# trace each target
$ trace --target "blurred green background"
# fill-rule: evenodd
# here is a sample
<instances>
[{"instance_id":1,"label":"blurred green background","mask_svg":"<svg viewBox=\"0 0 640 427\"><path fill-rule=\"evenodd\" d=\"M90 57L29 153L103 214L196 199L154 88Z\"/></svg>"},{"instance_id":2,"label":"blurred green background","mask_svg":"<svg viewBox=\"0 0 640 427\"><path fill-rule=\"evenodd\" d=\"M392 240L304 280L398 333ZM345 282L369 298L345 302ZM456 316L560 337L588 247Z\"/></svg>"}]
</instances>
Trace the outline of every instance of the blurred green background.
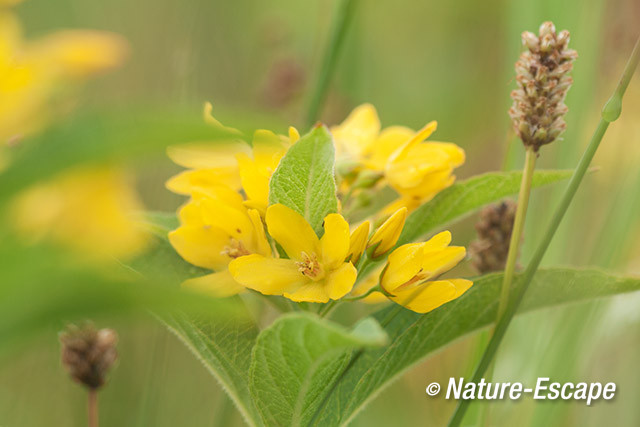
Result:
<instances>
[{"instance_id":1,"label":"blurred green background","mask_svg":"<svg viewBox=\"0 0 640 427\"><path fill-rule=\"evenodd\" d=\"M440 124L434 139L455 142L467 150L467 163L457 171L460 178L500 168L520 168L524 152L516 140L507 156L507 147L512 139L507 114L522 30L535 31L543 20L553 20L559 29L568 29L579 55L573 75L575 82L566 102L570 109L564 140L544 148L538 165L547 168L573 168L594 129L600 109L614 86L640 27L640 3L635 0L544 0L434 1L401 0L390 2L359 0L355 17L347 37L321 118L330 125L341 121L354 106L366 101L377 106L384 125L401 124L416 128L435 118ZM61 28L87 28L109 30L122 34L131 42L132 54L124 68L90 83L81 98L81 108L172 105L198 112L205 100L213 102L215 116L233 127L235 117L256 117L255 127L276 125L275 130L285 134L288 123L301 127L337 2L328 0L217 1L125 0L27 0L17 8L28 37L37 37ZM633 295L524 315L514 323L498 359L495 379L533 384L540 375L558 381L617 382L617 398L588 407L578 403L542 402L529 399L492 404L490 425L581 426L640 425L640 370L636 364L640 353L640 296ZM200 426L243 425L241 420L214 380L186 348L150 315L95 319L98 326L116 328L121 337L119 363L101 397L101 420L104 426ZM599 168L587 177L544 261L546 265L592 265L639 276L640 272L640 80L636 76L627 93L621 119L612 125L593 164ZM62 323L0 357L0 426L82 426L85 422L85 391L68 380L60 365L57 335ZM444 425L455 404L424 395L425 385L469 373L479 337L467 337L412 370L384 392L356 418L353 425ZM148 209L171 211L182 201L161 185L177 169L160 156L135 166L140 193ZM533 193L521 262L525 265L563 185ZM466 245L474 238L473 217L453 227L454 243ZM474 274L466 264L460 273ZM476 422L472 412L466 423Z\"/></svg>"}]
</instances>

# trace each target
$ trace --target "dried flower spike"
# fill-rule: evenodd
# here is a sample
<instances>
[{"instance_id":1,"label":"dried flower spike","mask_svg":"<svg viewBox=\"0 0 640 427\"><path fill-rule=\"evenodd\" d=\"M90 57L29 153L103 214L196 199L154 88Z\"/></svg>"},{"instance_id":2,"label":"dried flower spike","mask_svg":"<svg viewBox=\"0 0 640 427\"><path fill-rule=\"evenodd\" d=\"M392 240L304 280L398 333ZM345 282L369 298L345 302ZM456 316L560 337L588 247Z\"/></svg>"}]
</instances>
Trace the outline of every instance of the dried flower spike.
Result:
<instances>
[{"instance_id":1,"label":"dried flower spike","mask_svg":"<svg viewBox=\"0 0 640 427\"><path fill-rule=\"evenodd\" d=\"M470 248L471 257L473 265L480 273L504 270L509 250L511 236L516 212L517 204L511 200L506 200L500 203L487 206L481 211L479 220L475 226L479 239L471 243Z\"/></svg>"},{"instance_id":2,"label":"dried flower spike","mask_svg":"<svg viewBox=\"0 0 640 427\"><path fill-rule=\"evenodd\" d=\"M536 153L541 146L555 141L566 129L566 124L563 118L568 109L564 103L565 96L573 81L569 74L572 69L572 63L577 57L577 51L567 48L569 40L569 32L564 30L557 34L552 22L544 22L540 27L538 36L530 32L523 32L522 37L523 45L527 48L515 65L518 88L511 93L513 104L509 111L515 131L527 147L532 147Z\"/></svg>"},{"instance_id":3,"label":"dried flower spike","mask_svg":"<svg viewBox=\"0 0 640 427\"><path fill-rule=\"evenodd\" d=\"M74 380L93 390L100 388L105 382L107 373L117 358L116 344L118 336L113 329L102 329L98 330L91 324L87 324L80 327L70 324L65 331L59 334L62 345L62 364Z\"/></svg>"}]
</instances>

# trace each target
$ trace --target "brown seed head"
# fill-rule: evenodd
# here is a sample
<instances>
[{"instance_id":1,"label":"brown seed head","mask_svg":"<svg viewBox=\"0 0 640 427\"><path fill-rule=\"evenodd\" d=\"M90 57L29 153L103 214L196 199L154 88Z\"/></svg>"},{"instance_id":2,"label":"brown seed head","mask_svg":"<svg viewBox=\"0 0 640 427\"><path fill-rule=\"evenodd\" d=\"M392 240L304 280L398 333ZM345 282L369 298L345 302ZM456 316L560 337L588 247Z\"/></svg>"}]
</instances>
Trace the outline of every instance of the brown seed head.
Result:
<instances>
[{"instance_id":1,"label":"brown seed head","mask_svg":"<svg viewBox=\"0 0 640 427\"><path fill-rule=\"evenodd\" d=\"M516 203L510 200L505 200L503 202L485 207L480 213L480 217L475 227L478 235L478 240L471 243L470 248L471 257L473 265L480 273L484 273L503 270L506 263L517 205Z\"/></svg>"},{"instance_id":2,"label":"brown seed head","mask_svg":"<svg viewBox=\"0 0 640 427\"><path fill-rule=\"evenodd\" d=\"M73 325L69 325L66 330L60 333L60 341L62 345L62 364L73 379L91 389L97 389L104 385L108 371L117 359L116 343L118 338L116 332L111 329L102 329L98 330L91 324L87 324L80 327Z\"/></svg>"},{"instance_id":3,"label":"brown seed head","mask_svg":"<svg viewBox=\"0 0 640 427\"><path fill-rule=\"evenodd\" d=\"M569 75L573 62L577 57L576 51L568 48L569 32L565 30L557 33L552 22L546 22L541 25L538 35L527 31L522 34L522 41L527 50L523 52L515 65L516 77L518 88L511 93L513 104L509 111L515 131L526 146L532 146L536 153L542 145L551 143L559 137L566 128L563 117L568 110L564 101L567 92L572 83L572 79Z\"/></svg>"}]
</instances>

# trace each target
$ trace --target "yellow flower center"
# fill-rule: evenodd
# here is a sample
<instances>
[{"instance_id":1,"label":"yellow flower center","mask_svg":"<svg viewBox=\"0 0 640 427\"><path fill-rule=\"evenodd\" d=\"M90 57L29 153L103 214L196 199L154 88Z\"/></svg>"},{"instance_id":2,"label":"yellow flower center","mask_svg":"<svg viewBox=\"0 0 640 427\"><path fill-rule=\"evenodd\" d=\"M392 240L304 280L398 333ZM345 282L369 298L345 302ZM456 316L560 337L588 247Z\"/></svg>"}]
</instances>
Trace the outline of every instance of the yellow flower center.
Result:
<instances>
[{"instance_id":1,"label":"yellow flower center","mask_svg":"<svg viewBox=\"0 0 640 427\"><path fill-rule=\"evenodd\" d=\"M234 259L243 256L251 254L245 247L242 242L234 238L230 238L229 245L225 246L221 254L226 255Z\"/></svg>"},{"instance_id":2,"label":"yellow flower center","mask_svg":"<svg viewBox=\"0 0 640 427\"><path fill-rule=\"evenodd\" d=\"M315 281L322 279L324 276L324 270L319 262L315 253L313 253L310 255L303 251L301 255L302 260L296 263L300 272L311 279Z\"/></svg>"}]
</instances>

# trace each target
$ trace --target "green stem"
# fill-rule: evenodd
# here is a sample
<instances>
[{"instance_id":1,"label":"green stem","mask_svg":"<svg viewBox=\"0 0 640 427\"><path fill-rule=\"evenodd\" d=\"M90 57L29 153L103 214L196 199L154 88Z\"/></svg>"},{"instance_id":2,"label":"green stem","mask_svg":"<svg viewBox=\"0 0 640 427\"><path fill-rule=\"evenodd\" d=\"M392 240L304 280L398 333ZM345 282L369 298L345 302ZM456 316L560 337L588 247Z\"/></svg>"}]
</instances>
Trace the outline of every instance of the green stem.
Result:
<instances>
[{"instance_id":1,"label":"green stem","mask_svg":"<svg viewBox=\"0 0 640 427\"><path fill-rule=\"evenodd\" d=\"M527 147L524 167L518 199L518 203L511 236L506 264L504 273L497 318L496 321L503 315L509 300L509 294L518 257L530 195L533 175L537 158L537 154L532 147Z\"/></svg>"},{"instance_id":2,"label":"green stem","mask_svg":"<svg viewBox=\"0 0 640 427\"><path fill-rule=\"evenodd\" d=\"M610 123L618 118L621 112L621 100L640 60L640 37L636 43L616 90L603 109L601 118L587 148L580 161L574 173L550 223L527 268L521 278L515 293L503 316L499 319L493 335L470 382L479 383L494 357L510 323L514 316L532 280L552 239L584 176ZM450 427L459 426L471 401L461 399L449 423Z\"/></svg>"},{"instance_id":3,"label":"green stem","mask_svg":"<svg viewBox=\"0 0 640 427\"><path fill-rule=\"evenodd\" d=\"M355 11L357 0L341 0L334 17L331 33L327 48L324 54L318 78L309 102L306 121L308 126L312 126L318 118L318 114L326 98L328 87L337 62L337 59L343 45L346 33Z\"/></svg>"}]
</instances>

